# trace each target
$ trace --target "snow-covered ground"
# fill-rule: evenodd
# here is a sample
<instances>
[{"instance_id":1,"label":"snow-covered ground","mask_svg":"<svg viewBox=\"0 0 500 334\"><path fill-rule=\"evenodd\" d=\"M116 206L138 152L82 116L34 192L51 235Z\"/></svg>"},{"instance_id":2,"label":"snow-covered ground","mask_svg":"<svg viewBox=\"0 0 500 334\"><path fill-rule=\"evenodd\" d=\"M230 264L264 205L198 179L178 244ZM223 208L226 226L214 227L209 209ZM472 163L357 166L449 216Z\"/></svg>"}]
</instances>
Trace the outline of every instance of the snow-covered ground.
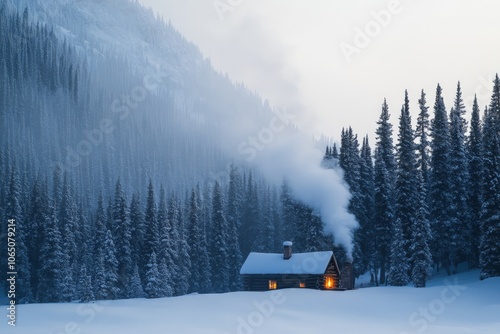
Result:
<instances>
[{"instance_id":1,"label":"snow-covered ground","mask_svg":"<svg viewBox=\"0 0 500 334\"><path fill-rule=\"evenodd\" d=\"M292 333L303 334L326 333L448 333L452 334L471 333L500 333L500 277L479 281L477 271L470 271L453 276L435 278L425 290L408 287L388 287L366 288L343 292L334 292L299 289L280 290L272 292L242 292L222 294L196 295L150 300L140 299L84 304L46 304L22 305L17 308L17 326L13 328L7 325L7 317L1 316L0 333L85 334L118 333L122 334L153 333L179 334L183 333L198 334L241 334L267 334Z\"/></svg>"}]
</instances>

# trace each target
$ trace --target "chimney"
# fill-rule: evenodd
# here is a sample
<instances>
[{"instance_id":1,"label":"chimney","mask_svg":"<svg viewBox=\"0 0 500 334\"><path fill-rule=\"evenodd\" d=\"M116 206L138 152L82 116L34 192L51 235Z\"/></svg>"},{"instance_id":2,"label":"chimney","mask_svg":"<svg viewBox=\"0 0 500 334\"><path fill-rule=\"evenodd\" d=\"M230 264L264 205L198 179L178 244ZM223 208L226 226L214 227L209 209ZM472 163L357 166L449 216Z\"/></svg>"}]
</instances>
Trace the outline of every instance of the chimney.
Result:
<instances>
[{"instance_id":1,"label":"chimney","mask_svg":"<svg viewBox=\"0 0 500 334\"><path fill-rule=\"evenodd\" d=\"M292 247L293 243L290 241L286 241L282 243L284 248L283 258L286 260L290 259L292 255Z\"/></svg>"},{"instance_id":2,"label":"chimney","mask_svg":"<svg viewBox=\"0 0 500 334\"><path fill-rule=\"evenodd\" d=\"M354 289L354 278L353 266L351 262L345 262L342 269L341 274L341 287L347 290L351 290Z\"/></svg>"}]
</instances>

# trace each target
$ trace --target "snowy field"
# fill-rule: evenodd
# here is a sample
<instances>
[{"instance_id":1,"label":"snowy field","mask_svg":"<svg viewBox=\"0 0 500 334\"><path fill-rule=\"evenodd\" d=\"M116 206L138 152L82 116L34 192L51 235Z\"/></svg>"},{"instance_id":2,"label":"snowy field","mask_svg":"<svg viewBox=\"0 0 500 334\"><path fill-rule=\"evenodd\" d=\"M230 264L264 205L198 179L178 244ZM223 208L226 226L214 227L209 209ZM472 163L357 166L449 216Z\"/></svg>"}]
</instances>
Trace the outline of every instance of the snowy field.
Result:
<instances>
[{"instance_id":1,"label":"snowy field","mask_svg":"<svg viewBox=\"0 0 500 334\"><path fill-rule=\"evenodd\" d=\"M418 289L411 287L388 287L366 288L343 292L333 292L298 289L279 290L272 292L242 292L217 295L196 295L150 300L140 299L84 304L54 304L20 305L17 310L17 327L7 326L7 318L3 316L0 333L53 334L110 334L114 333L127 334L146 333L185 334L264 334L295 333L299 334L330 333L439 333L462 334L500 333L500 277L478 281L478 271L471 271L448 277L440 277L431 281L428 288Z\"/></svg>"}]
</instances>

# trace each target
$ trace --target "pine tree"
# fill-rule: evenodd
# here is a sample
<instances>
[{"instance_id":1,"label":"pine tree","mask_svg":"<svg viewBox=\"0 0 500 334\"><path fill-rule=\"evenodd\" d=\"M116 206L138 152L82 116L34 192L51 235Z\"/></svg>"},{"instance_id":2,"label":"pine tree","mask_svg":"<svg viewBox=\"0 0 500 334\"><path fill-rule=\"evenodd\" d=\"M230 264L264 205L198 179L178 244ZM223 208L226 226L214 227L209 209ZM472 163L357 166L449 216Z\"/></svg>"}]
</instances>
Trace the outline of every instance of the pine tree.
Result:
<instances>
[{"instance_id":1,"label":"pine tree","mask_svg":"<svg viewBox=\"0 0 500 334\"><path fill-rule=\"evenodd\" d=\"M158 267L160 281L161 283L161 296L164 297L169 297L173 296L174 290L172 286L172 276L171 274L165 258L163 258L160 262L159 269Z\"/></svg>"},{"instance_id":2,"label":"pine tree","mask_svg":"<svg viewBox=\"0 0 500 334\"><path fill-rule=\"evenodd\" d=\"M144 242L145 228L145 223L140 201L140 198L138 194L133 194L130 204L129 217L131 232L131 256L133 265L141 265L141 257L143 253Z\"/></svg>"},{"instance_id":3,"label":"pine tree","mask_svg":"<svg viewBox=\"0 0 500 334\"><path fill-rule=\"evenodd\" d=\"M403 240L399 241L404 247L405 254L408 254L411 240L411 229L413 227L419 200L417 192L417 163L415 151L414 135L411 123L411 118L409 108L409 101L407 91L405 91L405 101L401 111L397 149L397 161L398 165L397 172L396 189L395 193L396 197L396 203L395 207L396 217L402 225L402 232Z\"/></svg>"},{"instance_id":4,"label":"pine tree","mask_svg":"<svg viewBox=\"0 0 500 334\"><path fill-rule=\"evenodd\" d=\"M160 186L160 196L158 212L158 220L160 236L159 240L160 250L159 257L158 257L160 264L159 268L164 286L163 289L163 296L172 296L174 291L173 282L173 278L175 274L176 267L172 257L173 247L173 240L170 239L171 235L169 229L167 203L166 194L164 188Z\"/></svg>"},{"instance_id":5,"label":"pine tree","mask_svg":"<svg viewBox=\"0 0 500 334\"><path fill-rule=\"evenodd\" d=\"M106 233L106 238L103 249L103 257L102 261L103 265L105 290L104 299L115 299L119 298L120 293L119 286L118 265L118 261L116 257L116 248L110 231L108 229Z\"/></svg>"},{"instance_id":6,"label":"pine tree","mask_svg":"<svg viewBox=\"0 0 500 334\"><path fill-rule=\"evenodd\" d=\"M161 280L161 276L157 264L156 253L153 251L149 259L147 266L146 278L145 291L147 298L158 298L162 296L162 286L163 284Z\"/></svg>"},{"instance_id":7,"label":"pine tree","mask_svg":"<svg viewBox=\"0 0 500 334\"><path fill-rule=\"evenodd\" d=\"M360 156L361 157L360 172L360 192L362 199L362 209L358 219L360 225L359 229L355 232L355 240L358 245L360 254L359 258L354 261L355 274L363 273L374 268L374 262L374 226L373 220L374 214L374 170L372 156L368 136L366 136L363 140Z\"/></svg>"},{"instance_id":8,"label":"pine tree","mask_svg":"<svg viewBox=\"0 0 500 334\"><path fill-rule=\"evenodd\" d=\"M199 219L200 210L199 205L197 192L193 187L191 194L189 205L188 232L189 256L191 264L191 275L189 280L190 284L189 292L208 292L206 288L210 288L210 274L208 252L206 240L204 237L204 230L202 229L202 225Z\"/></svg>"},{"instance_id":9,"label":"pine tree","mask_svg":"<svg viewBox=\"0 0 500 334\"><path fill-rule=\"evenodd\" d=\"M344 179L348 185L352 197L350 200L348 209L356 218L359 221L363 213L362 195L360 191L360 187L361 177L360 173L361 165L361 160L359 152L359 142L351 127L348 128L350 129L342 131L342 136L339 160L339 165L342 169L344 173ZM359 232L355 232L355 239L359 239ZM355 240L355 247L358 243L358 240Z\"/></svg>"},{"instance_id":10,"label":"pine tree","mask_svg":"<svg viewBox=\"0 0 500 334\"><path fill-rule=\"evenodd\" d=\"M50 209L47 194L44 190L42 183L36 178L32 187L29 201L30 203L26 221L25 222L26 230L30 230L30 233L26 233L24 241L28 250L28 259L31 266L31 284L34 296L37 302L41 302L38 297L38 290L42 276L39 275L41 268L44 264L42 260L43 253L41 249L44 245L44 237L48 234L46 233L52 234L53 230L47 230L46 223L48 219L55 220L57 225L57 214L54 207L52 205L52 212ZM60 233L58 225L56 235L60 238Z\"/></svg>"},{"instance_id":11,"label":"pine tree","mask_svg":"<svg viewBox=\"0 0 500 334\"><path fill-rule=\"evenodd\" d=\"M337 159L339 159L339 155L338 150L335 142L331 150L331 154L332 158L339 160Z\"/></svg>"},{"instance_id":12,"label":"pine tree","mask_svg":"<svg viewBox=\"0 0 500 334\"><path fill-rule=\"evenodd\" d=\"M108 293L108 288L106 280L106 269L104 263L104 243L102 247L97 248L97 254L94 263L94 277L93 281L94 285L94 294L96 300L104 300L109 298Z\"/></svg>"},{"instance_id":13,"label":"pine tree","mask_svg":"<svg viewBox=\"0 0 500 334\"><path fill-rule=\"evenodd\" d=\"M460 83L458 83L454 106L450 113L450 165L449 169L451 202L450 213L450 231L451 235L450 246L450 251L451 261L456 271L458 263L464 261L471 246L467 244L469 232L470 220L467 193L468 175L468 165L465 141L466 122L463 116L466 112L465 107L463 103Z\"/></svg>"},{"instance_id":14,"label":"pine tree","mask_svg":"<svg viewBox=\"0 0 500 334\"><path fill-rule=\"evenodd\" d=\"M388 106L385 100L382 106L382 112L378 122L377 135L377 147L375 153L375 176L374 174L375 188L374 202L375 208L375 240L376 266L380 271L380 276L379 280L380 284L385 284L386 274L389 265L391 240L390 236L395 217L394 216L393 197L394 186L395 164L392 137L392 126L389 121L389 116Z\"/></svg>"},{"instance_id":15,"label":"pine tree","mask_svg":"<svg viewBox=\"0 0 500 334\"><path fill-rule=\"evenodd\" d=\"M326 249L325 242L326 238L323 232L323 224L319 215L315 213L308 207L308 217L304 226L304 245L303 252L312 252L317 251L322 249Z\"/></svg>"},{"instance_id":16,"label":"pine tree","mask_svg":"<svg viewBox=\"0 0 500 334\"><path fill-rule=\"evenodd\" d=\"M394 155L394 148L392 134L392 124L390 123L390 119L389 108L385 99L384 100L381 115L377 123L378 127L376 131L377 139L376 147L379 152L380 156L383 160L390 177L392 180L391 185L394 186L396 175L396 163Z\"/></svg>"},{"instance_id":17,"label":"pine tree","mask_svg":"<svg viewBox=\"0 0 500 334\"><path fill-rule=\"evenodd\" d=\"M239 232L239 238L242 256L246 258L250 252L254 250L256 243L259 230L258 228L260 223L259 206L259 201L256 182L255 181L252 172L250 172L246 184L244 206L241 226Z\"/></svg>"},{"instance_id":18,"label":"pine tree","mask_svg":"<svg viewBox=\"0 0 500 334\"><path fill-rule=\"evenodd\" d=\"M118 265L118 269L117 273L119 281L118 283L119 295L120 298L128 298L128 288L130 282L132 271L131 229L130 225L129 214L124 193L121 184L120 179L116 182L112 216L114 218L112 223L113 227L112 235L115 242L116 254Z\"/></svg>"},{"instance_id":19,"label":"pine tree","mask_svg":"<svg viewBox=\"0 0 500 334\"><path fill-rule=\"evenodd\" d=\"M238 237L238 231L241 221L241 212L243 204L242 201L242 191L241 178L238 169L232 164L229 177L228 196L227 210L228 232L228 246L229 266L230 270L229 275L229 284L230 291L236 291L240 290L242 285L241 278L239 271L243 262Z\"/></svg>"},{"instance_id":20,"label":"pine tree","mask_svg":"<svg viewBox=\"0 0 500 334\"><path fill-rule=\"evenodd\" d=\"M41 266L37 275L39 277L37 293L37 301L42 303L53 302L58 302L60 299L60 290L62 286L63 278L63 263L59 260L64 257L61 247L61 235L59 231L56 212L54 206L49 206L49 214L46 218L44 224L44 234L43 236L40 257Z\"/></svg>"},{"instance_id":21,"label":"pine tree","mask_svg":"<svg viewBox=\"0 0 500 334\"><path fill-rule=\"evenodd\" d=\"M213 203L213 209L212 213L213 223L212 239L210 245L210 262L212 270L212 285L214 292L229 292L229 271L228 250L227 239L228 241L228 236L227 232L228 228L224 210L224 201L222 195L221 188L218 182L216 181L214 186L212 199Z\"/></svg>"},{"instance_id":22,"label":"pine tree","mask_svg":"<svg viewBox=\"0 0 500 334\"><path fill-rule=\"evenodd\" d=\"M94 293L96 299L101 300L106 298L104 276L103 257L104 251L104 247L106 240L107 227L106 216L104 209L103 199L101 194L99 194L95 216L94 225L92 245L92 253L94 261L94 264L90 271L92 282L95 284Z\"/></svg>"},{"instance_id":23,"label":"pine tree","mask_svg":"<svg viewBox=\"0 0 500 334\"><path fill-rule=\"evenodd\" d=\"M78 220L75 203L71 193L69 176L66 171L63 178L62 191L60 198L60 205L58 209L54 202L54 206L58 212L59 225L62 241L62 251L63 255L61 259L62 264L62 284L60 294L61 301L69 302L75 299L76 293L76 286L79 269L77 265L80 256L78 240L81 240L80 231L78 228Z\"/></svg>"},{"instance_id":24,"label":"pine tree","mask_svg":"<svg viewBox=\"0 0 500 334\"><path fill-rule=\"evenodd\" d=\"M483 207L481 223L480 256L480 278L483 279L496 276L500 276L500 249L498 246L500 243L500 80L497 74L494 84L493 93L489 108L484 121L483 136L484 134L484 174Z\"/></svg>"},{"instance_id":25,"label":"pine tree","mask_svg":"<svg viewBox=\"0 0 500 334\"><path fill-rule=\"evenodd\" d=\"M95 299L92 287L92 280L91 276L87 272L87 268L86 264L82 264L79 273L78 278L77 293L77 297L81 303L86 303L95 300Z\"/></svg>"},{"instance_id":26,"label":"pine tree","mask_svg":"<svg viewBox=\"0 0 500 334\"><path fill-rule=\"evenodd\" d=\"M415 287L426 287L426 281L430 278L432 266L432 257L429 245L431 238L430 224L428 219L427 198L425 191L425 183L422 170L420 170L417 175L418 193L418 205L416 209L416 214L411 231L411 241L409 250L410 262L412 266L411 271L411 279Z\"/></svg>"},{"instance_id":27,"label":"pine tree","mask_svg":"<svg viewBox=\"0 0 500 334\"><path fill-rule=\"evenodd\" d=\"M395 286L403 286L407 285L409 281L408 274L409 267L405 248L404 233L401 220L397 218L394 224L393 229L393 236L391 246L390 264L390 269L388 274L387 281L388 285Z\"/></svg>"},{"instance_id":28,"label":"pine tree","mask_svg":"<svg viewBox=\"0 0 500 334\"><path fill-rule=\"evenodd\" d=\"M145 217L145 222L146 226L145 231L143 252L142 257L143 261L148 261L154 251L155 257L158 252L159 248L159 230L157 218L157 208L155 198L154 189L151 179L149 181L146 210ZM147 262L143 264L143 269L146 270Z\"/></svg>"},{"instance_id":29,"label":"pine tree","mask_svg":"<svg viewBox=\"0 0 500 334\"><path fill-rule=\"evenodd\" d=\"M429 141L430 137L430 125L428 109L425 92L422 89L420 99L418 100L419 106L420 111L417 120L417 125L416 129L415 134L418 140L417 148L418 164L418 168L421 172L423 179L423 186L425 187L424 191L428 192L430 181L430 165L431 161L430 145Z\"/></svg>"},{"instance_id":30,"label":"pine tree","mask_svg":"<svg viewBox=\"0 0 500 334\"><path fill-rule=\"evenodd\" d=\"M477 267L479 264L479 251L480 229L481 214L483 198L483 187L477 185L482 185L484 175L483 152L483 136L481 127L480 114L477 98L475 97L472 110L471 123L469 138L467 145L467 151L469 171L468 197L469 201L470 215L469 239L468 243L470 246L470 255L469 262L471 267Z\"/></svg>"},{"instance_id":31,"label":"pine tree","mask_svg":"<svg viewBox=\"0 0 500 334\"><path fill-rule=\"evenodd\" d=\"M434 108L434 118L432 122L432 155L431 166L430 205L431 228L433 237L432 245L431 247L434 260L443 266L450 275L450 256L451 224L450 217L452 217L450 210L451 206L450 185L450 138L449 123L440 85L438 84L436 91L436 98Z\"/></svg>"},{"instance_id":32,"label":"pine tree","mask_svg":"<svg viewBox=\"0 0 500 334\"><path fill-rule=\"evenodd\" d=\"M260 222L259 234L258 234L256 251L269 253L273 251L274 245L274 223L272 214L271 201L271 193L270 186L267 186L267 190L264 194L263 201L261 202L262 206L260 210L262 213L262 219Z\"/></svg>"},{"instance_id":33,"label":"pine tree","mask_svg":"<svg viewBox=\"0 0 500 334\"><path fill-rule=\"evenodd\" d=\"M298 233L297 230L297 224L294 209L294 201L292 192L288 185L288 181L285 179L282 184L281 189L281 193L282 219L283 223L282 232L284 240L295 241L294 238Z\"/></svg>"},{"instance_id":34,"label":"pine tree","mask_svg":"<svg viewBox=\"0 0 500 334\"><path fill-rule=\"evenodd\" d=\"M54 203L55 208L58 209L61 204L63 191L62 176L62 171L60 166L56 164L53 175L53 194L52 198Z\"/></svg>"},{"instance_id":35,"label":"pine tree","mask_svg":"<svg viewBox=\"0 0 500 334\"><path fill-rule=\"evenodd\" d=\"M134 267L131 279L129 294L130 298L142 298L146 297L146 295L143 288L137 264L135 264Z\"/></svg>"},{"instance_id":36,"label":"pine tree","mask_svg":"<svg viewBox=\"0 0 500 334\"><path fill-rule=\"evenodd\" d=\"M75 248L76 248L76 244L74 240L74 235L71 230L69 224L63 224L62 243L62 254L59 260L62 264L61 275L62 280L60 288L60 301L69 302L75 299L76 293L76 283L73 274L73 270L74 264L72 256Z\"/></svg>"},{"instance_id":37,"label":"pine tree","mask_svg":"<svg viewBox=\"0 0 500 334\"><path fill-rule=\"evenodd\" d=\"M173 279L174 283L174 296L183 295L187 293L189 288L189 282L188 278L191 277L191 263L189 253L190 248L188 243L186 230L180 209L178 199L173 195L169 198L168 221L171 228L171 240L177 240L175 251L172 257L177 266L177 270L175 270Z\"/></svg>"},{"instance_id":38,"label":"pine tree","mask_svg":"<svg viewBox=\"0 0 500 334\"><path fill-rule=\"evenodd\" d=\"M18 273L16 284L17 303L31 303L34 299L31 283L31 269L26 242L28 231L22 212L20 201L20 186L16 168L14 166L11 172L6 201L6 210L5 215L7 220L13 219L15 224L16 236L16 270ZM7 240L7 234L4 240ZM9 258L5 255L5 259ZM7 268L6 263L4 268Z\"/></svg>"}]
</instances>

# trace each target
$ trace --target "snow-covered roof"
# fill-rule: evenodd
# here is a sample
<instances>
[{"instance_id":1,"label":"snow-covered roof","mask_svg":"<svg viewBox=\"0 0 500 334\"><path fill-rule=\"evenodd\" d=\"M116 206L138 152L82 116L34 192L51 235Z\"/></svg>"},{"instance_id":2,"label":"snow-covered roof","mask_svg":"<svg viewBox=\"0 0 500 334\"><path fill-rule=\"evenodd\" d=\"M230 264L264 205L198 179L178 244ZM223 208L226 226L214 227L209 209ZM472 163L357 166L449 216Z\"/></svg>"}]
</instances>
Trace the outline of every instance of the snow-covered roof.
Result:
<instances>
[{"instance_id":1,"label":"snow-covered roof","mask_svg":"<svg viewBox=\"0 0 500 334\"><path fill-rule=\"evenodd\" d=\"M324 274L328 265L333 255L333 251L322 251L320 252L298 253L293 253L290 259L285 260L282 253L257 253L253 252L249 254L240 271L241 275L250 274Z\"/></svg>"}]
</instances>

